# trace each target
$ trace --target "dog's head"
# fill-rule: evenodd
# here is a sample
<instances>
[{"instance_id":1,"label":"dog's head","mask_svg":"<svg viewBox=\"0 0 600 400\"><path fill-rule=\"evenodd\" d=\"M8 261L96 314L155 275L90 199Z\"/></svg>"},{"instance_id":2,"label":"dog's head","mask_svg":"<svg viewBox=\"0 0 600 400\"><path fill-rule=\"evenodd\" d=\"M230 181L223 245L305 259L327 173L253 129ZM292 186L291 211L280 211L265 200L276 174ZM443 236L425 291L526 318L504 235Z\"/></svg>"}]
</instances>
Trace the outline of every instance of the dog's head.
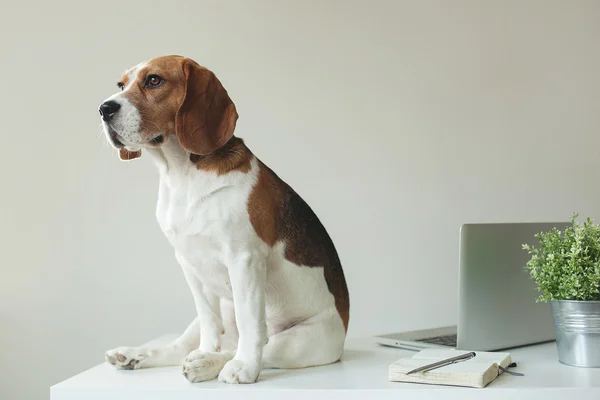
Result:
<instances>
[{"instance_id":1,"label":"dog's head","mask_svg":"<svg viewBox=\"0 0 600 400\"><path fill-rule=\"evenodd\" d=\"M193 154L206 155L221 147L232 137L238 116L235 106L220 82L213 73L190 59L178 56L163 56L140 64L130 69L122 76L117 85L121 90L101 104L99 110L106 135L110 143L117 149L122 160L130 160L140 157L143 147L157 147L164 143L167 137L174 134L183 148Z\"/></svg>"}]
</instances>

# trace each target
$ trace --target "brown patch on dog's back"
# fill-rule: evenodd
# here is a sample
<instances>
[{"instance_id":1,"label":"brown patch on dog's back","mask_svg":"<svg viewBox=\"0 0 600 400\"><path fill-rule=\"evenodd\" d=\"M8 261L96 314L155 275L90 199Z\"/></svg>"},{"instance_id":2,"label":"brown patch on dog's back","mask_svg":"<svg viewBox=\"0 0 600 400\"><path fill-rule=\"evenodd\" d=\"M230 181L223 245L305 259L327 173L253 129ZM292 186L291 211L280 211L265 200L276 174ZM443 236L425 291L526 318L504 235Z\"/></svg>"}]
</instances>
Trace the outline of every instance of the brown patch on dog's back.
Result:
<instances>
[{"instance_id":1,"label":"brown patch on dog's back","mask_svg":"<svg viewBox=\"0 0 600 400\"><path fill-rule=\"evenodd\" d=\"M219 175L225 174L229 172L236 171L246 173L251 170L251 162L253 155L244 144L242 138L232 137L224 146L207 155L190 154L190 161L196 165L198 169L202 170L215 172Z\"/></svg>"},{"instance_id":2,"label":"brown patch on dog's back","mask_svg":"<svg viewBox=\"0 0 600 400\"><path fill-rule=\"evenodd\" d=\"M277 219L281 208L282 188L280 184L276 178L265 165L259 162L259 172L258 179L249 197L248 204L248 210L251 222L259 237L270 246L274 245L279 236Z\"/></svg>"},{"instance_id":3,"label":"brown patch on dog's back","mask_svg":"<svg viewBox=\"0 0 600 400\"><path fill-rule=\"evenodd\" d=\"M285 258L293 263L308 267L323 267L325 279L329 290L334 297L336 308L342 320L347 331L349 319L349 296L344 274L335 246L323 225L308 204L288 185L263 163L259 162L260 169L258 179L249 198L248 209L251 222L260 238L272 247L279 240L285 243Z\"/></svg>"}]
</instances>

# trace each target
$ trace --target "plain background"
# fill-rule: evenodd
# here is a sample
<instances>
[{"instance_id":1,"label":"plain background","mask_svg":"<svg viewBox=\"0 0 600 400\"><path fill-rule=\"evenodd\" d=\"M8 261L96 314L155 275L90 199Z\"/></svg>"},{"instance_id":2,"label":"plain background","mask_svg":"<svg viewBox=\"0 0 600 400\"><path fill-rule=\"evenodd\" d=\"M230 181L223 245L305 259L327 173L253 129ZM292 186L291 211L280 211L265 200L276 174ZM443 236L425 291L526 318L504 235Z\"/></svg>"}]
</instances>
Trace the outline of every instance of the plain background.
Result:
<instances>
[{"instance_id":1,"label":"plain background","mask_svg":"<svg viewBox=\"0 0 600 400\"><path fill-rule=\"evenodd\" d=\"M0 30L1 215L0 288L0 399L41 399L49 397L49 386L102 361L105 350L121 345L136 345L162 334L181 331L194 316L193 302L180 269L154 218L158 174L148 158L123 164L101 134L97 105L117 89L115 83L126 68L158 55L185 54L212 69L224 83L241 114L236 135L308 201L330 232L340 253L351 293L351 337L456 323L458 230L464 222L568 220L575 211L594 218L600 216L600 190L597 178L600 164L600 1L416 1L115 1L40 1L3 3Z\"/></svg>"}]
</instances>

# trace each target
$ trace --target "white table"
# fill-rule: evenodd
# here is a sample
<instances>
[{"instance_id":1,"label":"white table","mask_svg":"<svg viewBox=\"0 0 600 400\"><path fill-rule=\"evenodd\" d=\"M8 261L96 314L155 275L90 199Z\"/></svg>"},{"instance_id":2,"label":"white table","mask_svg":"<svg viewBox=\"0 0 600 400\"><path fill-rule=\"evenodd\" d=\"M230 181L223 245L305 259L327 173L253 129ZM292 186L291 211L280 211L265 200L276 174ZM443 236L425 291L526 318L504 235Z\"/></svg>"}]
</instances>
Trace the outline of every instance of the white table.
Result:
<instances>
[{"instance_id":1,"label":"white table","mask_svg":"<svg viewBox=\"0 0 600 400\"><path fill-rule=\"evenodd\" d=\"M551 343L510 350L513 360L519 364L515 371L524 373L525 377L515 377L504 373L487 387L482 389L452 387L388 382L388 366L399 357L412 356L413 352L378 346L369 339L347 341L347 349L342 361L332 365L296 370L264 370L257 383L250 385L229 385L215 381L191 384L181 375L181 367L174 367L120 371L105 362L51 387L51 400L96 400L100 399L129 400L195 400L199 399L230 400L326 400L342 399L346 400L411 399L496 399L501 400L600 399L600 369L589 369L569 367L558 363L555 344ZM157 343L166 342L172 337L163 337L153 342Z\"/></svg>"}]
</instances>

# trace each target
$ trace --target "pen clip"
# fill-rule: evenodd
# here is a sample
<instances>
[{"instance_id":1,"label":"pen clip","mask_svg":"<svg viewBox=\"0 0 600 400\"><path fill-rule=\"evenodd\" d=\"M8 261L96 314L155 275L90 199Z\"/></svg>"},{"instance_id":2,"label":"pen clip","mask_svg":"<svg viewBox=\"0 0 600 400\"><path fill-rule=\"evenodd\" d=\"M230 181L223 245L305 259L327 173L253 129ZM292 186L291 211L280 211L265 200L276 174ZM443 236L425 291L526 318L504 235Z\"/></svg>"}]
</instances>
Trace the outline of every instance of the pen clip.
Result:
<instances>
[{"instance_id":1,"label":"pen clip","mask_svg":"<svg viewBox=\"0 0 600 400\"><path fill-rule=\"evenodd\" d=\"M452 362L452 364L460 362L469 360L475 357L476 355L476 353L474 352L469 352L471 353L467 353L464 358L457 359Z\"/></svg>"}]
</instances>

